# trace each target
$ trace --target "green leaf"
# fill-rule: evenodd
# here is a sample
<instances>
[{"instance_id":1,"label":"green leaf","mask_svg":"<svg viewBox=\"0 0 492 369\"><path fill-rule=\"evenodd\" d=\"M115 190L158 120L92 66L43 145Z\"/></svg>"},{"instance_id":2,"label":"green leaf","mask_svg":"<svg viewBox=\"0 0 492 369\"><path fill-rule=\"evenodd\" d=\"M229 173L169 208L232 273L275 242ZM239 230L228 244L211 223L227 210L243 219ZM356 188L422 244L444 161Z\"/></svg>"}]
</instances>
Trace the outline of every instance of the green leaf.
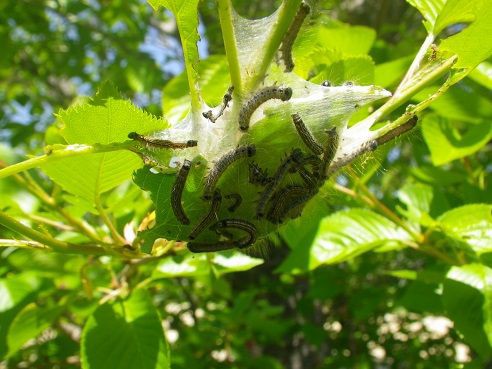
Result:
<instances>
[{"instance_id":1,"label":"green leaf","mask_svg":"<svg viewBox=\"0 0 492 369\"><path fill-rule=\"evenodd\" d=\"M341 211L325 218L320 225L318 232L312 244L310 256L310 268L312 269L322 264L331 264L338 263L352 259L361 254L389 244L403 245L405 241L412 240L407 232L386 218L369 210L363 209L352 209L345 211Z\"/></svg>"},{"instance_id":2,"label":"green leaf","mask_svg":"<svg viewBox=\"0 0 492 369\"><path fill-rule=\"evenodd\" d=\"M34 274L27 272L20 275L16 275L5 279L0 280L0 358L7 352L7 333L12 322L19 311L32 300L34 292L39 289L41 280Z\"/></svg>"},{"instance_id":3,"label":"green leaf","mask_svg":"<svg viewBox=\"0 0 492 369\"><path fill-rule=\"evenodd\" d=\"M223 96L230 85L230 78L227 67L227 61L224 55L213 55L201 61L198 66L200 87L205 103L211 106L219 105L222 101ZM175 77L167 83L163 90L162 104L164 113L167 119L174 124L178 123L181 120L190 112L190 99L186 73L183 73Z\"/></svg>"},{"instance_id":4,"label":"green leaf","mask_svg":"<svg viewBox=\"0 0 492 369\"><path fill-rule=\"evenodd\" d=\"M9 351L9 356L15 354L25 343L31 339L34 339L45 330L50 327L60 314L62 311L63 307L59 306L51 307L41 307L34 303L31 303L22 310L17 315L10 326L7 338L7 340Z\"/></svg>"},{"instance_id":5,"label":"green leaf","mask_svg":"<svg viewBox=\"0 0 492 369\"><path fill-rule=\"evenodd\" d=\"M170 362L169 351L159 316L147 292L141 289L133 291L129 298L100 306L87 321L83 330L81 344L81 353L82 369L143 369L170 368Z\"/></svg>"},{"instance_id":6,"label":"green leaf","mask_svg":"<svg viewBox=\"0 0 492 369\"><path fill-rule=\"evenodd\" d=\"M385 63L379 64L375 68L375 84L385 88L393 86L400 82L404 75L406 71L410 66L413 60L413 56L409 56L398 59L389 61Z\"/></svg>"},{"instance_id":7,"label":"green leaf","mask_svg":"<svg viewBox=\"0 0 492 369\"><path fill-rule=\"evenodd\" d=\"M440 48L458 55L458 60L454 67L456 69L466 69L461 73L457 73L460 75L465 74L492 55L492 38L485 35L492 34L492 22L489 21L492 19L492 0L483 0L468 1L471 3L476 4L476 10L474 13L476 17L475 21L460 33L446 39L441 43ZM464 4L469 2L460 1Z\"/></svg>"},{"instance_id":8,"label":"green leaf","mask_svg":"<svg viewBox=\"0 0 492 369\"><path fill-rule=\"evenodd\" d=\"M476 253L480 254L492 251L492 205L480 204L472 204L456 208L445 213L437 219L442 228L449 236L467 244L471 246Z\"/></svg>"},{"instance_id":9,"label":"green leaf","mask_svg":"<svg viewBox=\"0 0 492 369\"><path fill-rule=\"evenodd\" d=\"M425 19L424 24L428 32L437 35L448 26L459 23L468 23L474 21L477 10L482 3L482 0L469 0L465 1L459 0L407 0L407 2L418 9Z\"/></svg>"},{"instance_id":10,"label":"green leaf","mask_svg":"<svg viewBox=\"0 0 492 369\"><path fill-rule=\"evenodd\" d=\"M430 114L425 116L422 122L422 130L424 138L431 152L432 161L434 165L442 165L457 159L473 154L485 146L492 137L492 126L488 120L476 125L470 125L466 133L462 134L456 129L453 123L446 119L435 114Z\"/></svg>"},{"instance_id":11,"label":"green leaf","mask_svg":"<svg viewBox=\"0 0 492 369\"><path fill-rule=\"evenodd\" d=\"M129 132L134 131L145 134L166 128L166 122L151 116L133 105L128 101L109 98L95 105L87 103L80 106L75 106L60 112L57 123L61 134L68 144L106 144L125 141ZM102 193L112 189L131 177L133 172L142 165L141 159L133 153L124 151L95 154L90 156L66 158L46 163L41 167L49 176L66 191L83 198L91 203Z\"/></svg>"},{"instance_id":12,"label":"green leaf","mask_svg":"<svg viewBox=\"0 0 492 369\"><path fill-rule=\"evenodd\" d=\"M326 80L330 81L334 85L341 85L345 82L349 81L358 85L370 85L374 83L374 61L368 56L359 56L355 57L347 57L342 60L336 61L328 66L320 67L318 75L310 81L316 83L321 83Z\"/></svg>"},{"instance_id":13,"label":"green leaf","mask_svg":"<svg viewBox=\"0 0 492 369\"><path fill-rule=\"evenodd\" d=\"M447 275L448 281L453 281L445 284L444 299L448 310L453 316L458 329L464 334L466 340L483 356L487 357L491 355L492 349L492 269L480 264L470 264L458 267L456 266L451 268ZM467 292L460 294L456 294L458 289ZM474 291L470 291L469 287L480 292L481 296ZM461 310L458 312L459 304Z\"/></svg>"},{"instance_id":14,"label":"green leaf","mask_svg":"<svg viewBox=\"0 0 492 369\"><path fill-rule=\"evenodd\" d=\"M485 61L477 66L469 75L470 78L476 82L487 88L489 91L492 90L492 63L490 62Z\"/></svg>"},{"instance_id":15,"label":"green leaf","mask_svg":"<svg viewBox=\"0 0 492 369\"><path fill-rule=\"evenodd\" d=\"M263 263L263 259L254 258L237 251L217 252L210 258L205 254L196 255L189 253L183 256L176 256L167 258L160 262L154 270L152 275L152 279L182 277L197 277L209 275L212 270L219 275L228 273L248 270Z\"/></svg>"},{"instance_id":16,"label":"green leaf","mask_svg":"<svg viewBox=\"0 0 492 369\"><path fill-rule=\"evenodd\" d=\"M433 222L430 216L431 205L433 198L433 191L432 187L424 184L416 183L418 184L407 183L403 188L399 190L398 194L399 200L407 206L407 210L399 209L400 213L404 214L406 218L411 220L418 224L427 225Z\"/></svg>"},{"instance_id":17,"label":"green leaf","mask_svg":"<svg viewBox=\"0 0 492 369\"><path fill-rule=\"evenodd\" d=\"M197 44L199 40L198 27L198 10L197 8L199 0L147 0L156 12L161 6L167 8L174 14L179 32L185 63L185 69L187 74L189 90L191 93L191 102L194 110L200 109L200 97L198 87L198 72L197 68L199 59Z\"/></svg>"}]
</instances>

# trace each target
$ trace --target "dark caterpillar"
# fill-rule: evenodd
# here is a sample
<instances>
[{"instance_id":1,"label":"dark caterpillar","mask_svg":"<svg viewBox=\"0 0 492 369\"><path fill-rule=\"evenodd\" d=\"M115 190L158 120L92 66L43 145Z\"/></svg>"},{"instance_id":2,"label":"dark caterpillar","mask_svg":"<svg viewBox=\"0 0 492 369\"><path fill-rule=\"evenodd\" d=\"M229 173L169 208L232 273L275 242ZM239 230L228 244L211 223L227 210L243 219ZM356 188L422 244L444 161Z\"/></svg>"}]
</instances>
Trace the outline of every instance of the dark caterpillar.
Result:
<instances>
[{"instance_id":1,"label":"dark caterpillar","mask_svg":"<svg viewBox=\"0 0 492 369\"><path fill-rule=\"evenodd\" d=\"M226 199L232 199L233 201L233 203L226 209L230 212L233 212L240 206L242 202L242 198L240 194L234 193L232 193L225 196Z\"/></svg>"},{"instance_id":2,"label":"dark caterpillar","mask_svg":"<svg viewBox=\"0 0 492 369\"><path fill-rule=\"evenodd\" d=\"M332 128L326 132L328 135L328 139L325 147L322 162L323 160L321 175L324 176L326 175L328 167L333 160L337 151L339 144L339 136L336 130L336 128Z\"/></svg>"},{"instance_id":3,"label":"dark caterpillar","mask_svg":"<svg viewBox=\"0 0 492 369\"><path fill-rule=\"evenodd\" d=\"M241 219L234 219L225 219L218 222L211 227L212 229L219 230L226 228L230 228L242 230L248 234L248 236L237 241L238 248L243 248L251 245L255 243L256 239L256 235L257 231L255 226L253 224Z\"/></svg>"},{"instance_id":4,"label":"dark caterpillar","mask_svg":"<svg viewBox=\"0 0 492 369\"><path fill-rule=\"evenodd\" d=\"M296 38L303 23L306 18L310 12L310 7L304 2L302 2L298 11L284 38L280 47L280 52L285 65L285 72L291 72L294 67L294 63L292 57L292 48Z\"/></svg>"},{"instance_id":5,"label":"dark caterpillar","mask_svg":"<svg viewBox=\"0 0 492 369\"><path fill-rule=\"evenodd\" d=\"M299 135L306 146L316 155L321 155L323 152L323 148L314 137L299 115L299 114L295 113L291 115L291 117L296 129Z\"/></svg>"},{"instance_id":6,"label":"dark caterpillar","mask_svg":"<svg viewBox=\"0 0 492 369\"><path fill-rule=\"evenodd\" d=\"M236 247L237 242L230 240L225 241L220 241L212 243L202 242L190 242L186 245L190 251L194 253L211 252L228 250Z\"/></svg>"},{"instance_id":7,"label":"dark caterpillar","mask_svg":"<svg viewBox=\"0 0 492 369\"><path fill-rule=\"evenodd\" d=\"M268 184L272 179L268 176L267 171L259 167L259 165L255 163L249 163L249 182L252 184L264 186Z\"/></svg>"},{"instance_id":8,"label":"dark caterpillar","mask_svg":"<svg viewBox=\"0 0 492 369\"><path fill-rule=\"evenodd\" d=\"M190 222L189 218L185 214L181 201L182 199L182 195L187 177L189 173L191 166L191 161L185 160L181 168L173 185L171 192L171 204L172 210L177 219L183 224L189 224Z\"/></svg>"},{"instance_id":9,"label":"dark caterpillar","mask_svg":"<svg viewBox=\"0 0 492 369\"><path fill-rule=\"evenodd\" d=\"M149 137L141 135L135 132L131 132L128 134L128 138L138 141L145 145L149 149L160 149L164 148L171 149L183 149L197 146L197 140L189 140L185 142L176 142Z\"/></svg>"},{"instance_id":10,"label":"dark caterpillar","mask_svg":"<svg viewBox=\"0 0 492 369\"><path fill-rule=\"evenodd\" d=\"M261 194L260 199L257 206L257 217L262 218L265 213L265 208L268 202L272 196L276 188L282 181L294 164L299 162L302 157L302 153L300 149L294 149L294 151L281 163L273 177L271 182L269 183Z\"/></svg>"},{"instance_id":11,"label":"dark caterpillar","mask_svg":"<svg viewBox=\"0 0 492 369\"><path fill-rule=\"evenodd\" d=\"M289 87L285 87L269 86L271 87L266 87L260 90L249 100L242 106L239 115L239 126L242 131L248 130L251 116L258 107L265 102L271 99L279 99L283 101L287 101L291 98L292 94L292 89Z\"/></svg>"},{"instance_id":12,"label":"dark caterpillar","mask_svg":"<svg viewBox=\"0 0 492 369\"><path fill-rule=\"evenodd\" d=\"M212 202L209 211L202 219L197 226L193 229L188 238L192 240L196 238L196 236L200 234L204 229L218 217L218 213L220 208L222 197L219 191L217 189L213 195Z\"/></svg>"},{"instance_id":13,"label":"dark caterpillar","mask_svg":"<svg viewBox=\"0 0 492 369\"><path fill-rule=\"evenodd\" d=\"M253 156L256 152L255 145L245 145L230 151L221 157L210 171L205 180L205 188L203 198L205 200L210 200L211 198L217 182L223 173L232 163L241 158L245 157L249 157Z\"/></svg>"},{"instance_id":14,"label":"dark caterpillar","mask_svg":"<svg viewBox=\"0 0 492 369\"><path fill-rule=\"evenodd\" d=\"M272 205L267 215L267 219L271 222L277 224L282 223L286 215L294 209L305 203L312 197L314 193L311 189L296 185L288 186L281 189L275 193L271 201Z\"/></svg>"}]
</instances>

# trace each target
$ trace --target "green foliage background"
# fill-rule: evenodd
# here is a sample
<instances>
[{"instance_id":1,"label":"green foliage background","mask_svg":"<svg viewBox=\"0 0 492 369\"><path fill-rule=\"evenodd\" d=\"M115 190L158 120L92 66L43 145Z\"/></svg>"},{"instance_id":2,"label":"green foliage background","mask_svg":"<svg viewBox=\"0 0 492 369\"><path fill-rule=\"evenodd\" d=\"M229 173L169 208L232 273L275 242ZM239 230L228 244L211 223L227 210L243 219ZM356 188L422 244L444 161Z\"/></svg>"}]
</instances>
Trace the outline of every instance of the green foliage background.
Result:
<instances>
[{"instance_id":1,"label":"green foliage background","mask_svg":"<svg viewBox=\"0 0 492 369\"><path fill-rule=\"evenodd\" d=\"M43 163L40 170L31 170L0 180L0 211L46 236L56 238L59 253L47 251L40 242L20 242L26 238L0 225L0 355L5 368L321 368L486 368L492 361L492 192L490 188L492 120L490 17L492 6L490 0L464 2L451 0L367 1L357 5L348 0L319 1L316 23L304 29L295 46L296 73L317 83L327 79L338 85L348 81L395 90L426 37L438 35L439 54L458 53L454 78L469 73L421 114L417 130L342 169L305 211L307 215L279 229L264 248L251 250L248 255L237 252L192 255L181 242L157 241L149 258L126 246L138 231L155 222L151 195L131 182L133 172L143 166L139 157L127 151L104 152ZM184 116L197 97L197 92L188 93L190 80L200 79L204 100L212 106L219 104L230 80L215 1L160 1L135 1L40 1L36 7L26 1L0 3L0 39L4 54L0 60L0 157L2 167L19 162L27 155L42 155L46 145L123 143L129 130L147 133L164 129ZM235 0L233 4L241 15L251 19L271 14L281 2ZM117 256L67 252L66 245L86 246L96 241L102 247L118 244ZM188 64L196 59L196 5L201 23L200 65L184 69L183 50ZM412 105L424 101L444 82L440 77L412 97ZM351 118L354 123L370 113L364 108ZM190 180L188 191L197 190L199 179ZM403 105L388 118L394 119L406 111ZM163 203L156 214L170 209ZM172 14L178 14L179 33Z\"/></svg>"}]
</instances>

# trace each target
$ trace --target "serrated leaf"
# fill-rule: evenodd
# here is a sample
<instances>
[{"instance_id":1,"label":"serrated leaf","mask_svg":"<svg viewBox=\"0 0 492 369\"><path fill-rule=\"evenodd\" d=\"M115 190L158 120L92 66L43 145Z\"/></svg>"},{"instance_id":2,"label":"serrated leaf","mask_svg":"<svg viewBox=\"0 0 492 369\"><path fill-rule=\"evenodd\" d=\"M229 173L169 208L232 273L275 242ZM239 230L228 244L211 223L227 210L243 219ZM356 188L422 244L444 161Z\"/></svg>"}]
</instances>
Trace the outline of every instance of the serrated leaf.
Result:
<instances>
[{"instance_id":1,"label":"serrated leaf","mask_svg":"<svg viewBox=\"0 0 492 369\"><path fill-rule=\"evenodd\" d=\"M197 68L199 59L197 44L199 40L198 27L198 4L199 0L147 0L156 12L160 6L164 7L168 9L174 14L179 32L184 59L192 105L194 109L199 109L200 105L200 99L198 87L198 72Z\"/></svg>"},{"instance_id":2,"label":"serrated leaf","mask_svg":"<svg viewBox=\"0 0 492 369\"><path fill-rule=\"evenodd\" d=\"M439 217L438 220L443 230L451 237L466 243L471 246L476 253L480 254L492 251L492 205L480 204L470 204L450 210Z\"/></svg>"},{"instance_id":3,"label":"serrated leaf","mask_svg":"<svg viewBox=\"0 0 492 369\"><path fill-rule=\"evenodd\" d=\"M459 267L455 266L451 268L447 275L448 281L445 285L444 298L448 311L455 321L458 329L464 334L465 338L481 355L486 357L492 353L492 269L480 264L469 264ZM481 296L472 290L469 287L480 292ZM457 293L462 290L464 293Z\"/></svg>"},{"instance_id":4,"label":"serrated leaf","mask_svg":"<svg viewBox=\"0 0 492 369\"><path fill-rule=\"evenodd\" d=\"M332 264L341 262L352 259L361 254L392 243L403 246L405 242L412 239L407 232L388 219L378 214L366 209L352 209L339 212L325 218L320 225L318 232L312 244L310 256L310 268L312 269L322 264Z\"/></svg>"},{"instance_id":5,"label":"serrated leaf","mask_svg":"<svg viewBox=\"0 0 492 369\"><path fill-rule=\"evenodd\" d=\"M81 342L81 353L82 369L105 369L109 368L120 369L163 369L170 368L169 351L159 316L147 292L141 289L136 289L129 298L100 306L91 316L86 323L83 330Z\"/></svg>"},{"instance_id":6,"label":"serrated leaf","mask_svg":"<svg viewBox=\"0 0 492 369\"><path fill-rule=\"evenodd\" d=\"M163 129L167 126L166 122L151 116L133 105L128 101L109 98L95 105L88 103L70 108L59 113L58 122L61 134L68 144L106 144L125 141L129 132L134 131L144 134ZM140 158L131 152L120 151L96 154L90 156L66 158L56 160L42 165L43 170L66 191L78 196L91 203L102 193L112 189L131 177L133 171L142 165Z\"/></svg>"},{"instance_id":7,"label":"serrated leaf","mask_svg":"<svg viewBox=\"0 0 492 369\"><path fill-rule=\"evenodd\" d=\"M422 122L422 130L424 138L431 152L432 161L434 165L442 165L457 159L473 154L485 146L492 137L492 126L489 121L484 121L476 125L469 125L467 132L463 135L456 129L454 124L445 118L434 114L430 114L425 116Z\"/></svg>"},{"instance_id":8,"label":"serrated leaf","mask_svg":"<svg viewBox=\"0 0 492 369\"><path fill-rule=\"evenodd\" d=\"M49 307L39 307L36 303L31 303L18 313L10 326L7 338L7 342L9 350L9 356L15 354L25 343L31 339L34 339L45 330L51 326L55 319L59 316L63 309L61 306Z\"/></svg>"}]
</instances>

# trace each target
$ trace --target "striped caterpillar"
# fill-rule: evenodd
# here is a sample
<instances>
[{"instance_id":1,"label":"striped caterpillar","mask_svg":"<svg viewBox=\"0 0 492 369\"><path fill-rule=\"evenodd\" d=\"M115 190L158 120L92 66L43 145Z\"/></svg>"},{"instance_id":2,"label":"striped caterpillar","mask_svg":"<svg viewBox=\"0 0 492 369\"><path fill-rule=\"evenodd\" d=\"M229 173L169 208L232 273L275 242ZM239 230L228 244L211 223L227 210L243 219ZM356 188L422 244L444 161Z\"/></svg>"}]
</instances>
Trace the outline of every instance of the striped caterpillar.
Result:
<instances>
[{"instance_id":1,"label":"striped caterpillar","mask_svg":"<svg viewBox=\"0 0 492 369\"><path fill-rule=\"evenodd\" d=\"M205 200L210 200L216 185L220 177L229 166L240 158L253 156L256 152L255 145L245 145L232 150L227 153L220 158L215 165L210 171L205 180L205 188L203 198Z\"/></svg>"},{"instance_id":2,"label":"striped caterpillar","mask_svg":"<svg viewBox=\"0 0 492 369\"><path fill-rule=\"evenodd\" d=\"M321 176L326 176L327 169L334 158L339 145L339 136L335 128L333 128L325 132L328 134L328 139L325 147L322 161L323 161Z\"/></svg>"},{"instance_id":3,"label":"striped caterpillar","mask_svg":"<svg viewBox=\"0 0 492 369\"><path fill-rule=\"evenodd\" d=\"M234 193L232 193L225 196L226 199L232 199L233 201L233 203L226 209L230 212L233 212L240 206L242 202L242 198L240 194Z\"/></svg>"},{"instance_id":4,"label":"striped caterpillar","mask_svg":"<svg viewBox=\"0 0 492 369\"><path fill-rule=\"evenodd\" d=\"M264 186L268 184L272 179L268 176L267 171L259 167L259 165L255 163L249 163L249 182L252 184Z\"/></svg>"},{"instance_id":5,"label":"striped caterpillar","mask_svg":"<svg viewBox=\"0 0 492 369\"><path fill-rule=\"evenodd\" d=\"M237 241L236 241L238 248L244 248L251 245L255 243L256 239L256 235L257 231L254 225L244 220L238 219L224 219L214 224L211 228L219 231L225 228L230 228L242 230L248 234L248 236Z\"/></svg>"},{"instance_id":6,"label":"striped caterpillar","mask_svg":"<svg viewBox=\"0 0 492 369\"><path fill-rule=\"evenodd\" d=\"M282 223L286 215L294 209L308 201L314 194L314 193L311 189L296 185L288 186L276 192L272 200L273 204L267 215L267 219L273 223Z\"/></svg>"},{"instance_id":7,"label":"striped caterpillar","mask_svg":"<svg viewBox=\"0 0 492 369\"><path fill-rule=\"evenodd\" d=\"M237 242L230 240L225 241L219 241L214 243L202 242L197 242L193 241L188 243L187 246L190 251L194 253L211 252L228 250L237 246Z\"/></svg>"},{"instance_id":8,"label":"striped caterpillar","mask_svg":"<svg viewBox=\"0 0 492 369\"><path fill-rule=\"evenodd\" d=\"M127 137L131 139L141 143L147 148L151 150L154 149L161 149L165 148L170 149L183 149L197 146L197 140L189 140L185 142L176 142L165 140L155 138L141 135L135 132L130 132Z\"/></svg>"},{"instance_id":9,"label":"striped caterpillar","mask_svg":"<svg viewBox=\"0 0 492 369\"><path fill-rule=\"evenodd\" d=\"M305 19L311 11L309 5L304 2L302 2L298 11L293 21L285 35L279 50L283 59L285 67L285 72L291 72L294 67L294 63L292 57L292 48L296 38L303 23Z\"/></svg>"},{"instance_id":10,"label":"striped caterpillar","mask_svg":"<svg viewBox=\"0 0 492 369\"><path fill-rule=\"evenodd\" d=\"M299 115L299 114L295 113L291 115L291 117L296 129L299 135L304 143L315 155L319 155L323 154L323 148L314 137Z\"/></svg>"},{"instance_id":11,"label":"striped caterpillar","mask_svg":"<svg viewBox=\"0 0 492 369\"><path fill-rule=\"evenodd\" d=\"M256 214L258 218L262 218L265 212L265 208L268 202L271 198L276 188L282 181L293 165L301 161L302 153L300 149L294 149L294 151L281 163L273 177L272 181L268 183L268 184L264 190L261 194L260 199L257 206L257 210Z\"/></svg>"},{"instance_id":12,"label":"striped caterpillar","mask_svg":"<svg viewBox=\"0 0 492 369\"><path fill-rule=\"evenodd\" d=\"M191 166L191 161L185 160L181 168L173 185L171 192L171 204L172 210L177 219L182 223L186 225L190 223L189 219L185 213L181 202L182 198L182 194L184 189L185 183L189 173Z\"/></svg>"},{"instance_id":13,"label":"striped caterpillar","mask_svg":"<svg viewBox=\"0 0 492 369\"><path fill-rule=\"evenodd\" d=\"M213 195L212 202L209 211L202 219L197 226L193 229L188 238L191 240L195 239L213 220L217 218L221 203L222 199L220 192L216 190Z\"/></svg>"},{"instance_id":14,"label":"striped caterpillar","mask_svg":"<svg viewBox=\"0 0 492 369\"><path fill-rule=\"evenodd\" d=\"M260 105L271 99L279 99L283 101L288 101L292 96L292 89L289 87L284 87L270 86L264 88L260 90L249 100L241 107L239 114L239 126L242 131L248 130L250 122L250 119L252 115Z\"/></svg>"}]
</instances>

